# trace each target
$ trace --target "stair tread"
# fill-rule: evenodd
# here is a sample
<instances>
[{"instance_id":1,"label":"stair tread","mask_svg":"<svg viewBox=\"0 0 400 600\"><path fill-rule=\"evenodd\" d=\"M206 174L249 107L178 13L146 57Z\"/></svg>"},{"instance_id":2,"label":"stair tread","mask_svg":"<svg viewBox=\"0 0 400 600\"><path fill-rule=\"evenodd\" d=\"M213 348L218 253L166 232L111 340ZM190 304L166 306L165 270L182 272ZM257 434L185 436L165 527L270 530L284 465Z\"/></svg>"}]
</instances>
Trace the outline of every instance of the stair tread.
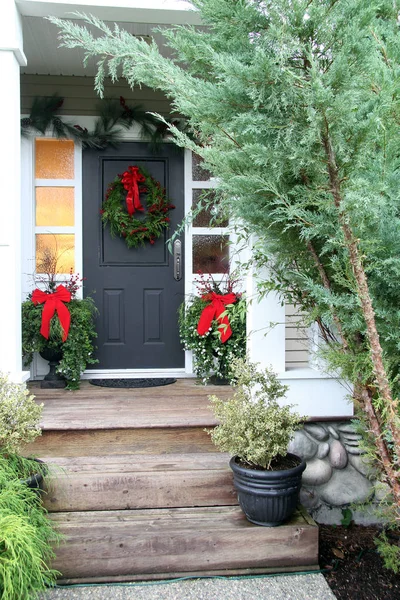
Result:
<instances>
[{"instance_id":1,"label":"stair tread","mask_svg":"<svg viewBox=\"0 0 400 600\"><path fill-rule=\"evenodd\" d=\"M31 386L31 391L35 394L37 401L44 405L41 427L45 430L57 431L86 430L158 428L191 427L214 427L216 421L210 409L208 396L215 393L222 397L228 397L233 392L229 386L197 386L194 380L182 379L166 387L135 389L116 389L93 387L87 382L81 382L81 389L73 392L62 390L43 390L35 385Z\"/></svg>"}]
</instances>

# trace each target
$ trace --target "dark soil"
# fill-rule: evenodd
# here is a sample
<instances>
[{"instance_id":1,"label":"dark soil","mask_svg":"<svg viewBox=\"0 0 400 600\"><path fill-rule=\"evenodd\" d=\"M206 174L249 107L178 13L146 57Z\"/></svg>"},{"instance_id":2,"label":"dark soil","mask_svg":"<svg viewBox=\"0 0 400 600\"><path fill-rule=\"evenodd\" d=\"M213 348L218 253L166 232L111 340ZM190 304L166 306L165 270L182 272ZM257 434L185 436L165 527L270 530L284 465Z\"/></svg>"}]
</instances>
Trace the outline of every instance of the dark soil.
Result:
<instances>
[{"instance_id":1,"label":"dark soil","mask_svg":"<svg viewBox=\"0 0 400 600\"><path fill-rule=\"evenodd\" d=\"M320 568L326 570L324 576L338 600L400 600L400 573L396 575L390 570L385 569L381 558L377 552L374 540L379 531L376 527L367 527L352 525L347 528L340 526L319 525L320 537Z\"/></svg>"},{"instance_id":2,"label":"dark soil","mask_svg":"<svg viewBox=\"0 0 400 600\"><path fill-rule=\"evenodd\" d=\"M301 459L293 455L288 454L283 457L279 455L272 460L271 464L269 469L264 469L258 465L256 465L237 459L236 462L241 467L252 470L268 471L288 470L297 467L301 463Z\"/></svg>"}]
</instances>

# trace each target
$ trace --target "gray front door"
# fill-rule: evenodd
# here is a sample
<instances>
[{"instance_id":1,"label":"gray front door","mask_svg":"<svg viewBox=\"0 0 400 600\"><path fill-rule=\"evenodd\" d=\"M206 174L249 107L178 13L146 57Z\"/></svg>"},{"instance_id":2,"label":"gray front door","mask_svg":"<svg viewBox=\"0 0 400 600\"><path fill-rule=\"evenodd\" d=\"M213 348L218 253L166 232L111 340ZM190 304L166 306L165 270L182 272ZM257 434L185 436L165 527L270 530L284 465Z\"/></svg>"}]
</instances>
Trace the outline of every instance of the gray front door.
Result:
<instances>
[{"instance_id":1,"label":"gray front door","mask_svg":"<svg viewBox=\"0 0 400 600\"><path fill-rule=\"evenodd\" d=\"M177 310L184 297L184 277L179 281L174 280L173 258L167 250L166 240L184 216L184 188L183 151L172 145L164 144L156 153L145 143L121 143L117 149L108 149L103 151L85 150L83 156L83 263L86 294L92 295L99 311L97 322L97 356L99 363L96 368L113 369L184 368L184 353L179 340ZM107 187L117 175L122 173L130 166L144 167L166 190L168 198L177 207L168 214L171 220L170 227L152 246L148 242L144 248L128 249L122 238L111 238L108 226L102 227L100 211Z\"/></svg>"}]
</instances>

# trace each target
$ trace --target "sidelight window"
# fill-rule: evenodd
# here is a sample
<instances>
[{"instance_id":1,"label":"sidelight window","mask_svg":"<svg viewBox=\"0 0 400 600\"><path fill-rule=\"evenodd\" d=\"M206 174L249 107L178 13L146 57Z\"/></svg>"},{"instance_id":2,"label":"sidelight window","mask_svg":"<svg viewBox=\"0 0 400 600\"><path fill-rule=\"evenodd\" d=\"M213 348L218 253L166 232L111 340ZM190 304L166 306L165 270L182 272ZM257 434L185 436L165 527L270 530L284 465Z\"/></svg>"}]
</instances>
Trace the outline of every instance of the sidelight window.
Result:
<instances>
[{"instance_id":1,"label":"sidelight window","mask_svg":"<svg viewBox=\"0 0 400 600\"><path fill-rule=\"evenodd\" d=\"M80 173L80 169L76 146L72 140L60 140L52 138L36 138L35 143L34 165L35 179L35 188L34 192L35 200L34 218L35 238L35 272L42 275L51 272L55 272L64 275L77 270L77 262L80 263L79 252L81 236L77 226L77 208L79 196L77 190Z\"/></svg>"}]
</instances>

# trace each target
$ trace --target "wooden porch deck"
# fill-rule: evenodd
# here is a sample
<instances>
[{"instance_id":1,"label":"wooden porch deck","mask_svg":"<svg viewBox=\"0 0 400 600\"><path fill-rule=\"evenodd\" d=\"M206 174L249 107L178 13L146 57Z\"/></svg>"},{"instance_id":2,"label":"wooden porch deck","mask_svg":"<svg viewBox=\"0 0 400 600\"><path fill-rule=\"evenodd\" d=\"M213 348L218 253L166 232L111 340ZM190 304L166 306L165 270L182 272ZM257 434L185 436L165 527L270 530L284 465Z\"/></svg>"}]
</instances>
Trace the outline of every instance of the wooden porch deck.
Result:
<instances>
[{"instance_id":1,"label":"wooden porch deck","mask_svg":"<svg viewBox=\"0 0 400 600\"><path fill-rule=\"evenodd\" d=\"M58 550L53 566L63 572L63 583L143 580L192 575L243 574L318 569L318 531L314 522L300 509L288 524L277 528L264 528L248 523L238 506L227 456L216 451L204 428L212 428L216 423L209 407L208 396L215 393L222 397L230 395L230 388L215 386L199 386L191 379L182 379L169 386L143 389L121 389L101 388L84 381L79 391L42 390L36 382L29 385L38 402L43 402L42 435L26 451L55 465L55 475L50 479L45 502L51 518L66 538Z\"/></svg>"}]
</instances>

